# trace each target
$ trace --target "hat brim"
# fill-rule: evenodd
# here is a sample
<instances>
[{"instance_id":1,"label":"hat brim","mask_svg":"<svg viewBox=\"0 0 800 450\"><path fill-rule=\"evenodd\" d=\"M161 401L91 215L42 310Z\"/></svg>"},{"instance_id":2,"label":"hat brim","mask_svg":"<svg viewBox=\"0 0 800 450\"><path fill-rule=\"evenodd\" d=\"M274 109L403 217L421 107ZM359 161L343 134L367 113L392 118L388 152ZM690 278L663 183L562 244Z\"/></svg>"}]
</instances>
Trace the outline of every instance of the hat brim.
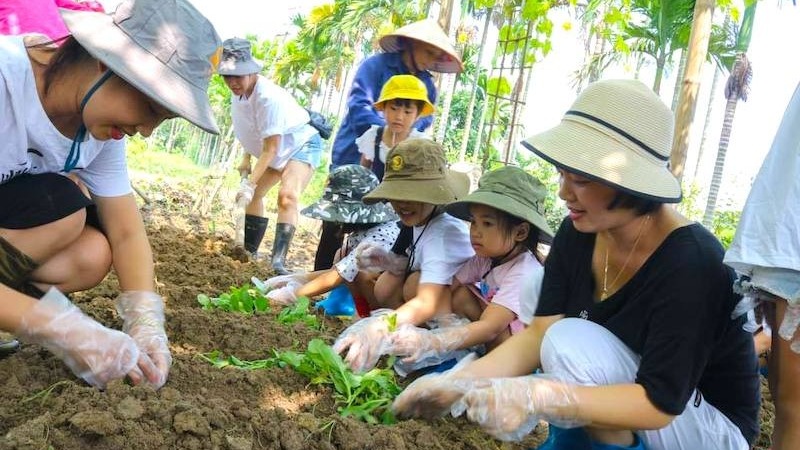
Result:
<instances>
[{"instance_id":1,"label":"hat brim","mask_svg":"<svg viewBox=\"0 0 800 450\"><path fill-rule=\"evenodd\" d=\"M263 65L253 59L241 62L227 61L225 60L221 61L217 69L217 73L223 76L243 76L260 73L263 67Z\"/></svg>"},{"instance_id":2,"label":"hat brim","mask_svg":"<svg viewBox=\"0 0 800 450\"><path fill-rule=\"evenodd\" d=\"M497 209L524 220L530 223L542 231L547 237L552 238L554 234L552 230L544 217L529 206L523 204L510 197L493 192L478 190L468 195L462 200L447 205L446 210L448 213L463 220L469 220L470 216L469 207L472 204L479 204L491 207Z\"/></svg>"},{"instance_id":3,"label":"hat brim","mask_svg":"<svg viewBox=\"0 0 800 450\"><path fill-rule=\"evenodd\" d=\"M416 101L423 101L423 108L419 113L419 117L423 117L428 116L434 114L435 110L434 106L430 102L429 100L425 99L408 98L401 95L389 97L379 99L379 100L373 104L376 110L383 111L385 106L385 103L389 101L401 98Z\"/></svg>"},{"instance_id":4,"label":"hat brim","mask_svg":"<svg viewBox=\"0 0 800 450\"><path fill-rule=\"evenodd\" d=\"M398 33L396 32L385 35L379 39L379 46L386 52L391 53L399 52L403 49L399 42L398 38L401 37L425 43L439 49L445 53L446 57L439 61L434 62L430 70L435 72L444 73L459 73L464 70L462 62L456 50L451 44L432 39L427 39L421 36L410 36L402 32Z\"/></svg>"},{"instance_id":5,"label":"hat brim","mask_svg":"<svg viewBox=\"0 0 800 450\"><path fill-rule=\"evenodd\" d=\"M682 194L679 182L663 163L655 159L642 156L637 149L625 144L622 139L615 139L606 133L602 133L583 123L565 119L555 127L521 141L522 145L556 166L605 184L632 195L664 203L676 203L681 201Z\"/></svg>"},{"instance_id":6,"label":"hat brim","mask_svg":"<svg viewBox=\"0 0 800 450\"><path fill-rule=\"evenodd\" d=\"M395 221L399 219L395 212L391 206L383 203L376 203L368 205L361 202L343 202L345 201L332 202L328 200L322 199L305 208L300 212L305 216L325 221L332 222L356 224L382 223L390 221Z\"/></svg>"},{"instance_id":7,"label":"hat brim","mask_svg":"<svg viewBox=\"0 0 800 450\"><path fill-rule=\"evenodd\" d=\"M452 185L445 180L441 179L430 180L418 179L384 179L378 187L363 197L363 202L367 204L372 204L381 201L413 201L438 205L443 205L455 201L458 197Z\"/></svg>"},{"instance_id":8,"label":"hat brim","mask_svg":"<svg viewBox=\"0 0 800 450\"><path fill-rule=\"evenodd\" d=\"M72 36L95 58L104 64L110 70L148 97L170 111L182 117L202 129L213 134L220 134L209 100L207 91L192 84L173 71L152 54L141 47L115 24L112 16L95 12L60 9L60 13Z\"/></svg>"}]
</instances>

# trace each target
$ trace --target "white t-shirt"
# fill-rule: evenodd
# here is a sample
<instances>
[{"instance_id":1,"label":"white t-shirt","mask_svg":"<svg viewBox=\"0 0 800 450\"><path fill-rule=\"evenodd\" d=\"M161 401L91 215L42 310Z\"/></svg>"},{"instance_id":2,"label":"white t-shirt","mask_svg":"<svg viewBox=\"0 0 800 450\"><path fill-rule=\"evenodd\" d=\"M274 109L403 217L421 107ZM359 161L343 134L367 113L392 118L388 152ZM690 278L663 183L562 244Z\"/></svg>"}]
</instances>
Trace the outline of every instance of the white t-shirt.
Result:
<instances>
[{"instance_id":1,"label":"white t-shirt","mask_svg":"<svg viewBox=\"0 0 800 450\"><path fill-rule=\"evenodd\" d=\"M45 113L37 92L34 76L22 36L0 36L0 183L4 183L17 176L24 174L62 173L72 144L72 139L61 134ZM88 139L81 144L77 165L73 170L86 185L90 192L99 196L112 197L125 195L131 192L125 157L125 142L113 140L103 141L97 140L87 133Z\"/></svg>"},{"instance_id":2,"label":"white t-shirt","mask_svg":"<svg viewBox=\"0 0 800 450\"><path fill-rule=\"evenodd\" d=\"M798 85L788 106L772 145L753 184L741 216L733 242L723 261L741 274L750 274L755 266L767 268L778 268L800 271L800 85Z\"/></svg>"},{"instance_id":3,"label":"white t-shirt","mask_svg":"<svg viewBox=\"0 0 800 450\"><path fill-rule=\"evenodd\" d=\"M429 221L427 225L413 227L413 253L410 249L405 252L410 255L412 261L411 271L421 271L419 283L430 283L442 285L450 285L455 274L464 262L475 254L470 242L468 227L465 222L446 213L441 213Z\"/></svg>"},{"instance_id":4,"label":"white t-shirt","mask_svg":"<svg viewBox=\"0 0 800 450\"><path fill-rule=\"evenodd\" d=\"M524 325L530 321L537 304L540 289L532 292L533 287L528 285L529 279L538 279L540 285L544 272L544 268L530 251L525 251L514 258L490 270L492 262L491 258L475 256L462 265L456 274L456 278L461 284L474 289L476 282L480 285L474 291L486 305L493 304L502 306L514 313L517 317L510 325L511 332L516 333L524 329ZM522 321L523 312L530 315L526 321Z\"/></svg>"},{"instance_id":5,"label":"white t-shirt","mask_svg":"<svg viewBox=\"0 0 800 450\"><path fill-rule=\"evenodd\" d=\"M241 143L246 152L256 157L261 155L263 148L263 139L280 134L281 140L275 156L268 166L280 171L296 152L318 132L308 124L310 119L307 111L297 103L290 93L263 76L259 74L254 89L250 97L233 96L231 107L235 136Z\"/></svg>"},{"instance_id":6,"label":"white t-shirt","mask_svg":"<svg viewBox=\"0 0 800 450\"><path fill-rule=\"evenodd\" d=\"M362 242L372 242L379 245L386 250L391 250L392 247L398 236L400 229L396 222L392 221L376 225L366 230L353 232L348 235L345 244L347 254L339 261L335 265L337 272L348 282L352 282L356 277L359 271L355 257L354 249Z\"/></svg>"},{"instance_id":7,"label":"white t-shirt","mask_svg":"<svg viewBox=\"0 0 800 450\"><path fill-rule=\"evenodd\" d=\"M381 127L377 125L373 125L360 136L356 138L355 142L359 152L371 161L373 160L375 151L375 141L377 137L377 130ZM387 154L391 148L381 140L379 148L379 158L381 162L385 164ZM416 128L412 128L407 139L427 137L427 135L423 132L418 131ZM384 128L384 136L388 131Z\"/></svg>"}]
</instances>

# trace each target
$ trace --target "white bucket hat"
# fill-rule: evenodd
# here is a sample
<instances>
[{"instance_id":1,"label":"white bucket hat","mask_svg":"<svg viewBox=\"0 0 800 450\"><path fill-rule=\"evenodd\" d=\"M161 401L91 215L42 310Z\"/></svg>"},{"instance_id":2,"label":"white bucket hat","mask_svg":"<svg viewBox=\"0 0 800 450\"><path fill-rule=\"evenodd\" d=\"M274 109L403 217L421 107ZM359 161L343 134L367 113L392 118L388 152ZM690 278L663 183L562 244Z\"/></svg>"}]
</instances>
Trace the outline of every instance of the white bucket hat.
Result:
<instances>
[{"instance_id":1,"label":"white bucket hat","mask_svg":"<svg viewBox=\"0 0 800 450\"><path fill-rule=\"evenodd\" d=\"M225 76L241 76L259 73L262 69L263 65L253 58L251 44L249 40L235 37L224 40L222 48L222 56L218 68L218 74Z\"/></svg>"},{"instance_id":2,"label":"white bucket hat","mask_svg":"<svg viewBox=\"0 0 800 450\"><path fill-rule=\"evenodd\" d=\"M400 38L411 39L425 43L435 47L444 52L440 60L436 61L431 69L433 71L443 73L459 73L463 71L463 64L458 53L451 43L448 37L436 21L431 19L426 19L403 26L392 32L381 37L379 43L382 49L387 52L399 52L404 49Z\"/></svg>"},{"instance_id":3,"label":"white bucket hat","mask_svg":"<svg viewBox=\"0 0 800 450\"><path fill-rule=\"evenodd\" d=\"M72 36L95 58L101 62L117 75L154 101L204 130L215 134L219 132L208 98L207 90L210 78L217 65L221 41L211 23L186 0L124 0L111 15L89 11L61 10L61 15Z\"/></svg>"},{"instance_id":4,"label":"white bucket hat","mask_svg":"<svg viewBox=\"0 0 800 450\"><path fill-rule=\"evenodd\" d=\"M650 88L635 80L606 80L591 84L582 92L565 114L560 124L553 128L522 141L522 145L556 166L608 185L636 196L666 203L680 202L682 196L679 182L670 171L668 166L672 145L674 121L672 112Z\"/></svg>"}]
</instances>

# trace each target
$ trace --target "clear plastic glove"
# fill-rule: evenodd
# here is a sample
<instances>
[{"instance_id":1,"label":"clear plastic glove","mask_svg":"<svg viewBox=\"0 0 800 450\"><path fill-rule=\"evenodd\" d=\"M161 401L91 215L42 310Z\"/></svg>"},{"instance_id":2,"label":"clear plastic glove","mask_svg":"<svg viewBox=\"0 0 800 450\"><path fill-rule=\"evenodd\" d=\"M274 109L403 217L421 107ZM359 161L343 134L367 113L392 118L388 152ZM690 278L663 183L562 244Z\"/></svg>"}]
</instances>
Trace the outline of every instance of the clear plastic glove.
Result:
<instances>
[{"instance_id":1,"label":"clear plastic glove","mask_svg":"<svg viewBox=\"0 0 800 450\"><path fill-rule=\"evenodd\" d=\"M150 358L150 364L140 362L139 366L146 380L157 389L161 387L166 382L172 361L171 354L168 347L168 340L164 328L164 303L162 297L152 291L125 291L115 301L116 308L123 321L123 331L132 337L143 354Z\"/></svg>"},{"instance_id":2,"label":"clear plastic glove","mask_svg":"<svg viewBox=\"0 0 800 450\"><path fill-rule=\"evenodd\" d=\"M249 204L252 200L255 192L256 185L245 178L241 180L240 186L235 198L236 205L245 205Z\"/></svg>"},{"instance_id":3,"label":"clear plastic glove","mask_svg":"<svg viewBox=\"0 0 800 450\"><path fill-rule=\"evenodd\" d=\"M385 248L380 244L369 241L363 241L354 249L356 262L359 270L370 272L381 272L386 271L398 275L404 275L408 264L408 258L397 254Z\"/></svg>"},{"instance_id":4,"label":"clear plastic glove","mask_svg":"<svg viewBox=\"0 0 800 450\"><path fill-rule=\"evenodd\" d=\"M334 343L333 348L338 354L348 350L344 360L354 372L363 373L375 367L380 357L391 353L388 317L394 311L387 309L380 309L372 312L371 316L358 320L343 331Z\"/></svg>"},{"instance_id":5,"label":"clear plastic glove","mask_svg":"<svg viewBox=\"0 0 800 450\"><path fill-rule=\"evenodd\" d=\"M578 407L573 387L560 381L555 381L539 375L505 378L459 379L457 385L467 390L462 400L468 419L480 425L486 432L503 441L520 441L531 432L541 419L563 428L572 428L586 424L577 419Z\"/></svg>"},{"instance_id":6,"label":"clear plastic glove","mask_svg":"<svg viewBox=\"0 0 800 450\"><path fill-rule=\"evenodd\" d=\"M797 329L800 324L800 305L796 305L788 304L785 311L784 316L778 331L781 338L791 342L790 349L796 353L800 353L800 333L797 333Z\"/></svg>"},{"instance_id":7,"label":"clear plastic glove","mask_svg":"<svg viewBox=\"0 0 800 450\"><path fill-rule=\"evenodd\" d=\"M402 392L398 395L393 403L392 408L398 416L407 418L416 417L431 419L443 416L449 412L455 417L461 415L465 409L463 402L464 396L473 383L473 379L460 372L468 365L477 358L477 354L471 353L460 360L458 364L448 371L441 373L433 373L420 377L413 382Z\"/></svg>"},{"instance_id":8,"label":"clear plastic glove","mask_svg":"<svg viewBox=\"0 0 800 450\"><path fill-rule=\"evenodd\" d=\"M103 389L109 381L131 375L132 379L137 376L141 379L141 373L137 367L137 362L140 358L140 351L133 339L124 333L103 326L83 313L55 288L51 288L21 319L19 327L14 333L24 341L38 344L46 348L64 362L74 374L93 386Z\"/></svg>"},{"instance_id":9,"label":"clear plastic glove","mask_svg":"<svg viewBox=\"0 0 800 450\"><path fill-rule=\"evenodd\" d=\"M391 336L391 343L393 354L407 357L403 358L403 363L413 363L425 360L441 360L454 350L458 349L468 336L470 331L464 326L449 327L432 330L422 328L409 324L403 324Z\"/></svg>"},{"instance_id":10,"label":"clear plastic glove","mask_svg":"<svg viewBox=\"0 0 800 450\"><path fill-rule=\"evenodd\" d=\"M266 296L272 304L283 305L292 305L296 303L297 298L296 291L303 285L295 281L290 281L282 287L268 291Z\"/></svg>"},{"instance_id":11,"label":"clear plastic glove","mask_svg":"<svg viewBox=\"0 0 800 450\"><path fill-rule=\"evenodd\" d=\"M292 274L275 276L263 281L259 280L254 276L251 280L256 287L264 292L271 289L275 289L283 287L290 283L300 284L301 285L307 283L307 274L303 273L294 273Z\"/></svg>"}]
</instances>

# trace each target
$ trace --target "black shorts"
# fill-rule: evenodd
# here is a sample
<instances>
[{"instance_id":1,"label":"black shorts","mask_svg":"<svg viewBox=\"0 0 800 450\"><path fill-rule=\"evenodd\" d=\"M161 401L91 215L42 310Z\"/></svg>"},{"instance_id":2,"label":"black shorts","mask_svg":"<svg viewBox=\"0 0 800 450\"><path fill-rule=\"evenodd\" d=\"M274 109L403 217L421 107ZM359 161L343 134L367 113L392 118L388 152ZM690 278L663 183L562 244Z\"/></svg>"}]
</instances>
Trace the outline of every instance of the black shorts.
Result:
<instances>
[{"instance_id":1,"label":"black shorts","mask_svg":"<svg viewBox=\"0 0 800 450\"><path fill-rule=\"evenodd\" d=\"M67 177L53 173L34 175L22 175L0 185L0 228L11 229L26 229L54 222L85 208L87 209L87 224L101 230L95 206L91 200L85 196L77 184ZM16 290L28 293L28 276L39 265L29 257L14 247L8 242L0 238L0 282Z\"/></svg>"},{"instance_id":2,"label":"black shorts","mask_svg":"<svg viewBox=\"0 0 800 450\"><path fill-rule=\"evenodd\" d=\"M13 229L26 229L54 222L70 215L94 203L85 196L76 183L64 176L54 173L46 173L35 175L22 175L0 185L0 228Z\"/></svg>"}]
</instances>

